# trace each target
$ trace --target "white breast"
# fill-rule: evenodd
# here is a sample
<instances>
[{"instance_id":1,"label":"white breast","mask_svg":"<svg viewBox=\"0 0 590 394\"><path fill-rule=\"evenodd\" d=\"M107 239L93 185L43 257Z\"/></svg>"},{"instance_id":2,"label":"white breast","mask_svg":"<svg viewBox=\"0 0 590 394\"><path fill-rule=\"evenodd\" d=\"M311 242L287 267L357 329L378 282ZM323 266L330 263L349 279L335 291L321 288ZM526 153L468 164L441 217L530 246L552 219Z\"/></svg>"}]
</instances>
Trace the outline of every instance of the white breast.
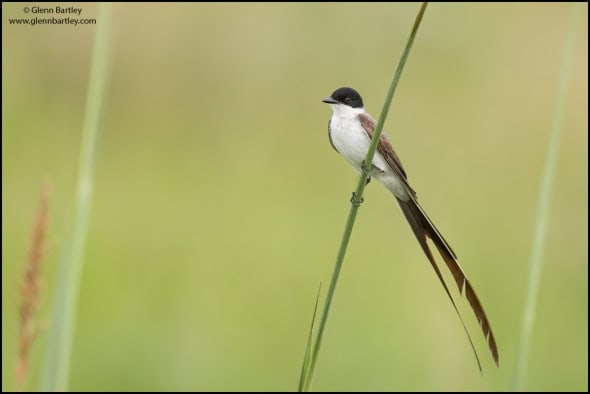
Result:
<instances>
[{"instance_id":1,"label":"white breast","mask_svg":"<svg viewBox=\"0 0 590 394\"><path fill-rule=\"evenodd\" d=\"M365 131L356 117L343 117L334 115L331 120L330 127L330 137L334 146L341 155L354 166L357 171L360 171L362 162L365 158L369 147L370 141Z\"/></svg>"},{"instance_id":2,"label":"white breast","mask_svg":"<svg viewBox=\"0 0 590 394\"><path fill-rule=\"evenodd\" d=\"M366 156L370 143L368 135L362 126L358 118L359 113L364 112L364 108L354 108L340 104L330 104L334 112L330 122L330 134L331 142L339 153L354 167L357 172L361 172L361 165ZM379 152L376 152L372 164L385 172L372 171L371 176L377 180L397 197L405 200L410 199L405 186L389 166Z\"/></svg>"}]
</instances>

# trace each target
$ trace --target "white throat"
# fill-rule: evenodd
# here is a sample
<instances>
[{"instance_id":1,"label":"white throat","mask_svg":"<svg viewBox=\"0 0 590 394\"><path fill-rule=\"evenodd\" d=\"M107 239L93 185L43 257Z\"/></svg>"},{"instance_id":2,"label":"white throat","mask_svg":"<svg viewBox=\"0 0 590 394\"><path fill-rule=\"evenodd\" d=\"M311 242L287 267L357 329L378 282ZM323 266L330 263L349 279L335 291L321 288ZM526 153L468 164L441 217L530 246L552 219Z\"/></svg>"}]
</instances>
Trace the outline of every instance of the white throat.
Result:
<instances>
[{"instance_id":1,"label":"white throat","mask_svg":"<svg viewBox=\"0 0 590 394\"><path fill-rule=\"evenodd\" d=\"M330 104L331 109L332 108L334 116L341 118L353 118L357 116L361 113L364 113L365 111L364 107L358 108L354 108L350 106L343 104Z\"/></svg>"}]
</instances>

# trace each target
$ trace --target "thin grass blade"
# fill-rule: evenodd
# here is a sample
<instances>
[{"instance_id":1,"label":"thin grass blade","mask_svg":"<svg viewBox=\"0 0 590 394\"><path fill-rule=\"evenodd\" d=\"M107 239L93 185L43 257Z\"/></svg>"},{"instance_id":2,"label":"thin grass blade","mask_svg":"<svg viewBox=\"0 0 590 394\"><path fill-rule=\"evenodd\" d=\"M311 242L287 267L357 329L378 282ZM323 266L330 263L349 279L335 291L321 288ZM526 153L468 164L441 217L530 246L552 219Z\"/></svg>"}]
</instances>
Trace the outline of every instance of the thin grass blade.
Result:
<instances>
[{"instance_id":1,"label":"thin grass blade","mask_svg":"<svg viewBox=\"0 0 590 394\"><path fill-rule=\"evenodd\" d=\"M72 232L63 247L57 274L56 291L48 336L48 342L40 391L67 391L70 369L70 361L76 318L76 311L81 277L84 261L83 257L90 213L97 137L100 127L100 122L107 81L107 70L109 50L109 39L112 4L102 3L98 5L97 27L92 58L82 135L77 186L76 204Z\"/></svg>"},{"instance_id":2,"label":"thin grass blade","mask_svg":"<svg viewBox=\"0 0 590 394\"><path fill-rule=\"evenodd\" d=\"M320 283L317 295L308 337L306 347L300 379L298 389L299 392L303 391L309 369L310 363L310 357L312 353L313 343L313 334L315 326L315 322L317 310L321 288L321 281Z\"/></svg>"},{"instance_id":3,"label":"thin grass blade","mask_svg":"<svg viewBox=\"0 0 590 394\"><path fill-rule=\"evenodd\" d=\"M573 3L560 77L558 91L556 99L554 116L539 194L536 217L536 223L530 263L520 342L513 386L513 391L523 391L525 383L533 331L544 256L543 255L547 237L551 200L559 150L560 139L564 116L568 85L571 77L574 46L580 10L583 3Z\"/></svg>"}]
</instances>

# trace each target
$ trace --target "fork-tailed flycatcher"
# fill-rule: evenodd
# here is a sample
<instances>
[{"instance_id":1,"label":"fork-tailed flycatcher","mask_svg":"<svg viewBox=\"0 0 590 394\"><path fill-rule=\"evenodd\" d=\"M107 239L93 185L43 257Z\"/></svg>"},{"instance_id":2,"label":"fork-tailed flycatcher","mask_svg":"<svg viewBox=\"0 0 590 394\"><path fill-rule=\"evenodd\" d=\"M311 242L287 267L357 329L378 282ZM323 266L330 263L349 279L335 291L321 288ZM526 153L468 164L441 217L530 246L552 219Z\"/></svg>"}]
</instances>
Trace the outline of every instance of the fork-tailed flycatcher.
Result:
<instances>
[{"instance_id":1,"label":"fork-tailed flycatcher","mask_svg":"<svg viewBox=\"0 0 590 394\"><path fill-rule=\"evenodd\" d=\"M393 194L441 283L462 323L481 371L481 365L471 338L431 251L427 243L427 237L433 242L453 276L461 293L464 292L480 324L492 355L497 365L499 365L499 357L497 347L488 318L471 284L457 261L457 256L418 203L416 193L409 184L406 173L399 159L385 133L381 133L372 164L368 167L364 162L377 123L364 108L362 99L358 92L348 86L338 89L322 101L329 104L333 111L328 127L330 144L339 153L358 171L368 171L367 183L373 177Z\"/></svg>"}]
</instances>

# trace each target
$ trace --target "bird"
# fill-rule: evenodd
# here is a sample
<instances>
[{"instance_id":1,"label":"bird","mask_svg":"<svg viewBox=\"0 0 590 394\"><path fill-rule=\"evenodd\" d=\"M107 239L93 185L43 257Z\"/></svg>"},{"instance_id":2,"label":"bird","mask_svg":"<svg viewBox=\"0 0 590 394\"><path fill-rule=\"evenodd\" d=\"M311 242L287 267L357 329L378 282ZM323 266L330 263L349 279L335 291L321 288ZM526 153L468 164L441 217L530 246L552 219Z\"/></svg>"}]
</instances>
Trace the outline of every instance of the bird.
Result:
<instances>
[{"instance_id":1,"label":"bird","mask_svg":"<svg viewBox=\"0 0 590 394\"><path fill-rule=\"evenodd\" d=\"M483 372L478 355L468 330L427 242L429 238L438 251L452 275L461 294L465 295L480 325L492 356L497 366L499 366L499 356L497 344L488 318L481 303L464 271L458 262L457 255L418 202L417 195L409 183L406 171L385 133L381 133L371 165L366 165L365 160L376 126L374 118L365 110L362 97L355 89L348 87L341 87L321 101L329 104L333 112L328 124L328 135L331 146L352 165L357 172L365 171L368 175L367 184L373 178L392 193L409 224L423 251L433 268L461 322L475 356L480 372ZM352 204L358 204L353 193Z\"/></svg>"}]
</instances>

